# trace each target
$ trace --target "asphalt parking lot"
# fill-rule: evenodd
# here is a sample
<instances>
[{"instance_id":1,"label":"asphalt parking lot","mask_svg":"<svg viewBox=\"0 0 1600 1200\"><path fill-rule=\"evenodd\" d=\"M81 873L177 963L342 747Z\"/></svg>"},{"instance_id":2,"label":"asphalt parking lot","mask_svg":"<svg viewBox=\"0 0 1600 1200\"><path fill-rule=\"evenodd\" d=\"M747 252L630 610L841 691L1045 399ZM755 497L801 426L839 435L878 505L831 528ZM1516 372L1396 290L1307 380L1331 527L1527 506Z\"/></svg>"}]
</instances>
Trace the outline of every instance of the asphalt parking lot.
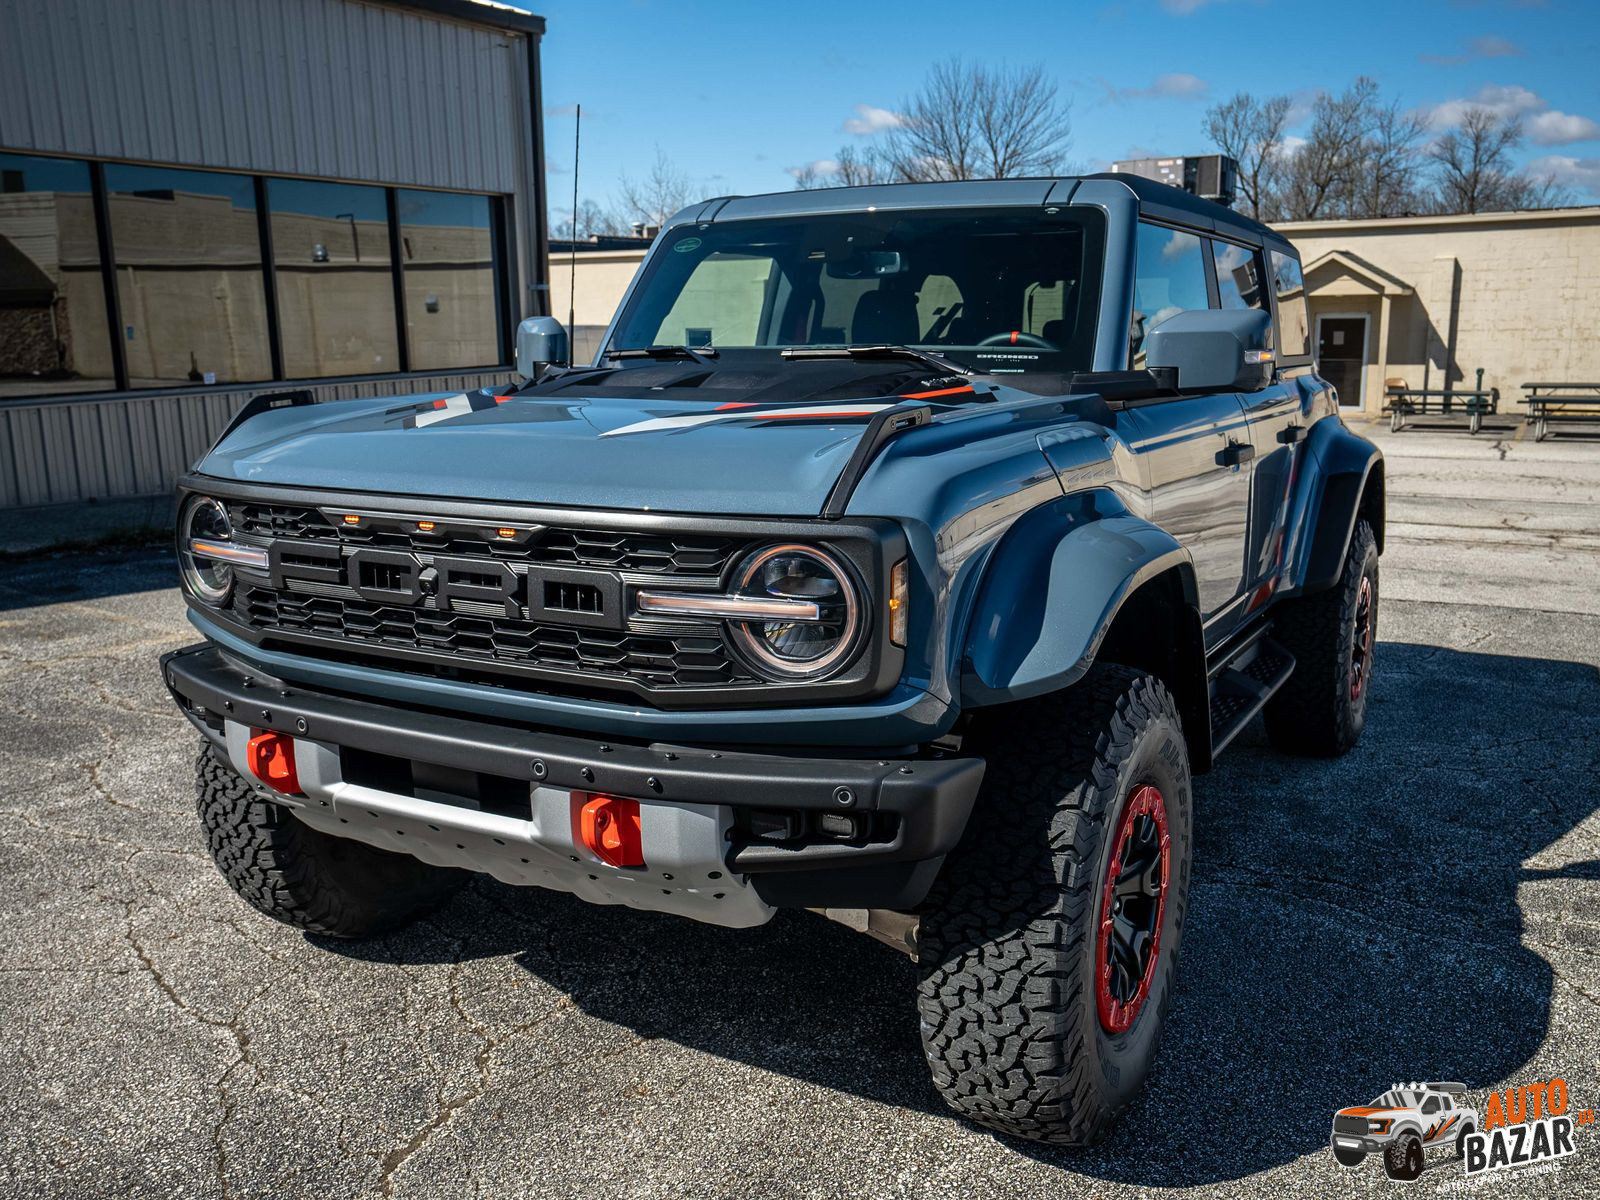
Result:
<instances>
[{"instance_id":1,"label":"asphalt parking lot","mask_svg":"<svg viewBox=\"0 0 1600 1200\"><path fill-rule=\"evenodd\" d=\"M885 947L807 914L784 914L764 929L730 932L479 881L422 925L360 946L309 939L256 915L230 894L202 850L190 799L195 737L168 701L154 669L156 654L191 640L163 552L100 553L0 565L0 1014L0 1194L17 1196L390 1197L1114 1196L1164 1193L1278 1196L1389 1193L1377 1165L1341 1172L1325 1148L1332 1110L1368 1101L1398 1079L1461 1079L1480 1102L1489 1089L1565 1077L1575 1110L1600 1103L1600 442L1408 431L1380 437L1389 456L1390 510L1374 706L1359 750L1332 764L1279 758L1253 729L1198 786L1195 880L1178 997L1148 1092L1105 1146L1079 1155L1007 1143L947 1116L925 1082L912 1003L914 965ZM1600 1135L1586 1128L1559 1173L1490 1183L1489 1194L1600 1195ZM1460 1166L1440 1160L1423 1185L1460 1180Z\"/></svg>"}]
</instances>

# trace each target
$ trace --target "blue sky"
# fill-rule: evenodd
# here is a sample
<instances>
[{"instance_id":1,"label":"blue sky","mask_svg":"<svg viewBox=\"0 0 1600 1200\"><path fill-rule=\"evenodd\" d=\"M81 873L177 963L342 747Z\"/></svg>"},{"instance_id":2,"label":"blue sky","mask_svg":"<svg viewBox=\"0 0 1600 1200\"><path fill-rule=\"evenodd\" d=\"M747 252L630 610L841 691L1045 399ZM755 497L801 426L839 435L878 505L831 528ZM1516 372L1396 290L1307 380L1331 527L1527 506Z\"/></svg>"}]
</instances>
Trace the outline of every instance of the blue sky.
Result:
<instances>
[{"instance_id":1,"label":"blue sky","mask_svg":"<svg viewBox=\"0 0 1600 1200\"><path fill-rule=\"evenodd\" d=\"M831 157L842 144L868 141L924 76L930 62L955 54L986 63L1043 64L1073 102L1073 159L1099 170L1114 159L1152 153L1204 152L1201 116L1210 104L1239 90L1307 98L1319 89L1340 90L1360 73L1376 77L1387 96L1444 121L1468 101L1519 114L1529 134L1520 161L1556 174L1580 202L1600 201L1600 2L1586 0L1074 0L981 4L955 0L813 0L805 5L699 0L516 0L549 21L543 54L548 165L553 211L571 208L573 104L584 105L581 195L609 206L620 174L644 175L659 149L708 194L785 190L794 183L789 169Z\"/></svg>"}]
</instances>

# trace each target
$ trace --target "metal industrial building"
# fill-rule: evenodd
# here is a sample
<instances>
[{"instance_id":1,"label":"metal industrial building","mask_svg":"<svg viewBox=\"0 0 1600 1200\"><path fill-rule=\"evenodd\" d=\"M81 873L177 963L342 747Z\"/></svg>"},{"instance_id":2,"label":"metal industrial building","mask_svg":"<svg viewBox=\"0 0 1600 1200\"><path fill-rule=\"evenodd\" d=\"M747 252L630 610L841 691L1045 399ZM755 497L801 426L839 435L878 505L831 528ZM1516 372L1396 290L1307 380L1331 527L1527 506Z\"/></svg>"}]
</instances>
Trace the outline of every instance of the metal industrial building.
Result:
<instances>
[{"instance_id":1,"label":"metal industrial building","mask_svg":"<svg viewBox=\"0 0 1600 1200\"><path fill-rule=\"evenodd\" d=\"M321 398L472 388L507 378L517 320L548 311L539 57L543 18L480 0L0 0L0 507L162 493L249 398L263 392L307 387Z\"/></svg>"}]
</instances>

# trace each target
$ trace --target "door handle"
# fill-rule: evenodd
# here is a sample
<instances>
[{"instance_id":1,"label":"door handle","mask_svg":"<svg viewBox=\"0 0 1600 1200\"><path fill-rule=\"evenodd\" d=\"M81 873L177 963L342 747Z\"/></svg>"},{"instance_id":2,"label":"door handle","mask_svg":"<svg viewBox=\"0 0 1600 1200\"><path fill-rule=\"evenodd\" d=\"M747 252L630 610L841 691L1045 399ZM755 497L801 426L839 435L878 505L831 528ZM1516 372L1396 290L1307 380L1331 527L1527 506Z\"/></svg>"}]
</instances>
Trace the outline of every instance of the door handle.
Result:
<instances>
[{"instance_id":1,"label":"door handle","mask_svg":"<svg viewBox=\"0 0 1600 1200\"><path fill-rule=\"evenodd\" d=\"M1251 443L1235 441L1229 441L1225 448L1217 453L1216 458L1217 463L1224 467L1233 467L1252 460L1255 456L1255 448Z\"/></svg>"},{"instance_id":2,"label":"door handle","mask_svg":"<svg viewBox=\"0 0 1600 1200\"><path fill-rule=\"evenodd\" d=\"M1294 445L1304 440L1308 432L1305 427L1297 424L1290 424L1277 433L1277 441L1282 444L1289 445Z\"/></svg>"}]
</instances>

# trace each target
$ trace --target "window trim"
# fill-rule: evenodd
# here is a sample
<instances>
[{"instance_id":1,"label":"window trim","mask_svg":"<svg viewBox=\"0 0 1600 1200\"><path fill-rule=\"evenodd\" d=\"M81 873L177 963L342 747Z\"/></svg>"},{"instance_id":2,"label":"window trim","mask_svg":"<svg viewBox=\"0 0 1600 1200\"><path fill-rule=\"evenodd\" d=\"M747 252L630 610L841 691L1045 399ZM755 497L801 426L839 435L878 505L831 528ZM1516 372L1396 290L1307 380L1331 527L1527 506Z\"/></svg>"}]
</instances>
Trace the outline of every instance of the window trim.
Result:
<instances>
[{"instance_id":1,"label":"window trim","mask_svg":"<svg viewBox=\"0 0 1600 1200\"><path fill-rule=\"evenodd\" d=\"M450 189L414 184L385 183L168 162L45 152L0 144L0 153L81 163L88 169L114 386L111 390L0 394L0 407L29 405L45 402L177 394L204 394L225 390L258 388L291 382L316 386L355 381L375 381L424 374L488 374L512 369L515 336L517 271L509 209L511 198L502 193ZM256 212L257 247L260 252L270 379L209 384L174 381L151 387L133 387L129 378L105 169L112 164L241 176L252 180ZM390 271L394 295L398 370L384 373L290 379L285 369L268 187L272 179L349 184L382 189L388 216ZM489 206L493 304L498 362L415 371L411 366L397 192L403 190L485 198Z\"/></svg>"},{"instance_id":2,"label":"window trim","mask_svg":"<svg viewBox=\"0 0 1600 1200\"><path fill-rule=\"evenodd\" d=\"M1296 249L1280 250L1273 246L1264 244L1262 250L1265 257L1277 252L1293 259L1301 269L1301 284L1302 300L1305 306L1307 350L1304 354L1290 355L1283 353L1283 326L1278 299L1276 271L1267 257L1275 341L1278 351L1277 364L1280 372L1286 368L1314 367L1316 351L1316 317L1310 312L1309 297L1305 281L1304 266Z\"/></svg>"}]
</instances>

